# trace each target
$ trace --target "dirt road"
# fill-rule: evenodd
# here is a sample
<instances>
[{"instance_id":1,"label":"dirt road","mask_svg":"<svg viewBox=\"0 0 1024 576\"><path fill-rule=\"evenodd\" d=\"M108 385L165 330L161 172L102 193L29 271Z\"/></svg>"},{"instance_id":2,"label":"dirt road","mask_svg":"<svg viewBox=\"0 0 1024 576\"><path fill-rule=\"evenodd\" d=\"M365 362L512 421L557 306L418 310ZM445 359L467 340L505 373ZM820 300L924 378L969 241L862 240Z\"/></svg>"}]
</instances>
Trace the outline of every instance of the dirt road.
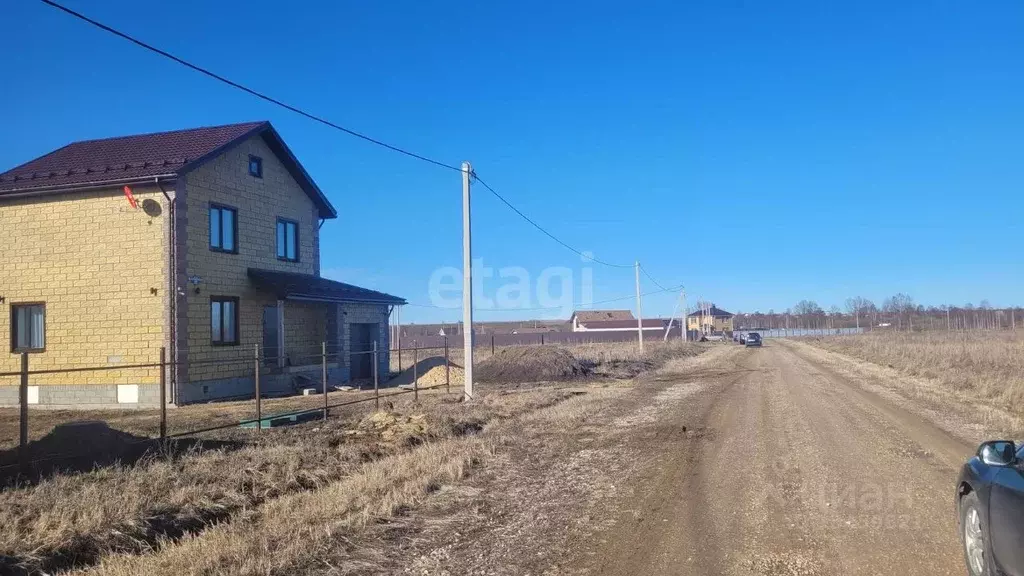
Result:
<instances>
[{"instance_id":1,"label":"dirt road","mask_svg":"<svg viewBox=\"0 0 1024 576\"><path fill-rule=\"evenodd\" d=\"M886 401L802 354L797 347L771 340L763 348L737 349L730 361L701 393L669 406L653 425L636 427L635 450L645 453L649 465L631 481L636 488L600 537L576 542L582 559L578 572L613 576L654 575L890 575L894 576L964 574L952 505L952 491L959 466L972 450L972 445L947 434L924 419ZM684 385L665 382L665 390Z\"/></svg>"}]
</instances>

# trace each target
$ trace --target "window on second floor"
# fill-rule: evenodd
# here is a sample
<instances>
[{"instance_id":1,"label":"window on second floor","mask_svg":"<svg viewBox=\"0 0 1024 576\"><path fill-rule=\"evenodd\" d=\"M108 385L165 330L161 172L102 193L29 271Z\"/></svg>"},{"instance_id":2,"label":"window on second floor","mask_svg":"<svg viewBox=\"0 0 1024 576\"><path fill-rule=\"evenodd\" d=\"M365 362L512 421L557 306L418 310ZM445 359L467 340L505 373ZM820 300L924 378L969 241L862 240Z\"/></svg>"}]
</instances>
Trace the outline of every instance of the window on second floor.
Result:
<instances>
[{"instance_id":1,"label":"window on second floor","mask_svg":"<svg viewBox=\"0 0 1024 576\"><path fill-rule=\"evenodd\" d=\"M209 225L210 238L209 245L211 250L232 253L237 253L237 209L225 206L211 204L209 210Z\"/></svg>"},{"instance_id":2,"label":"window on second floor","mask_svg":"<svg viewBox=\"0 0 1024 576\"><path fill-rule=\"evenodd\" d=\"M298 231L298 226L297 222L279 218L277 222L276 245L276 254L278 259L294 262L299 262Z\"/></svg>"}]
</instances>

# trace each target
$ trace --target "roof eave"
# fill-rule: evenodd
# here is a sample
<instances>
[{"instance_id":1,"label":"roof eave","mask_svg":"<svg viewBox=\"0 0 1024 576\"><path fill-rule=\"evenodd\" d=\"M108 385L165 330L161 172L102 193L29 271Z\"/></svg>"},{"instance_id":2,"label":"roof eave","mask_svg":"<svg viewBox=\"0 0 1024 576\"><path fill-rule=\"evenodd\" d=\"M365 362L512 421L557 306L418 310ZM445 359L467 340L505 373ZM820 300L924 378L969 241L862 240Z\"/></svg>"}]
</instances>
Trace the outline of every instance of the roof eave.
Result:
<instances>
[{"instance_id":1,"label":"roof eave","mask_svg":"<svg viewBox=\"0 0 1024 576\"><path fill-rule=\"evenodd\" d=\"M42 196L84 192L118 186L172 181L177 179L178 174L173 173L116 179L97 182L90 182L78 184L64 184L38 187L18 188L0 191L0 201L38 197Z\"/></svg>"},{"instance_id":2,"label":"roof eave","mask_svg":"<svg viewBox=\"0 0 1024 576\"><path fill-rule=\"evenodd\" d=\"M340 298L326 297L313 295L293 294L289 294L284 297L285 300L318 302L337 303L355 303L385 305L406 305L407 301L398 297L391 299L378 299Z\"/></svg>"}]
</instances>

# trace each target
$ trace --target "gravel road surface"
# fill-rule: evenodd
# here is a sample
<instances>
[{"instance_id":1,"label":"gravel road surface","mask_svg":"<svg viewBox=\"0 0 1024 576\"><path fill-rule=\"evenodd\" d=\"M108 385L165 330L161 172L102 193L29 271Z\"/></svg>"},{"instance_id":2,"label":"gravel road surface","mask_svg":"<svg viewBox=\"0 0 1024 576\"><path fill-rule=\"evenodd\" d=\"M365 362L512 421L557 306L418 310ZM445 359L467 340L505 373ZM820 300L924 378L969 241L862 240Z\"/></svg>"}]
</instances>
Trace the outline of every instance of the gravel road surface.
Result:
<instances>
[{"instance_id":1,"label":"gravel road surface","mask_svg":"<svg viewBox=\"0 0 1024 576\"><path fill-rule=\"evenodd\" d=\"M654 422L638 426L627 441L647 465L628 480L635 488L627 501L618 503L611 527L598 537L577 539L572 545L581 559L572 572L613 576L656 575L855 575L932 576L965 574L951 501L957 470L974 448L905 408L896 406L802 353L798 347L770 340L762 347L731 351L716 372L702 379L702 391L663 405ZM672 390L673 382L665 381L662 390ZM681 379L677 386L693 386Z\"/></svg>"}]
</instances>

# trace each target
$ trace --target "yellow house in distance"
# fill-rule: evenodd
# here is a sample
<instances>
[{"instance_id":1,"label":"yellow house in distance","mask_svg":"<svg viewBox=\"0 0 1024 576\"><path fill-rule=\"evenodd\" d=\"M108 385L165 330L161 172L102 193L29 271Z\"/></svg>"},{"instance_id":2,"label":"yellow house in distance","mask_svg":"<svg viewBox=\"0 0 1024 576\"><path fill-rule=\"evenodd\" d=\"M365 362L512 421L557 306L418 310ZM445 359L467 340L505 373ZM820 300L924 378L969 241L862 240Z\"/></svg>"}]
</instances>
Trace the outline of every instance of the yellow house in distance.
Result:
<instances>
[{"instance_id":1,"label":"yellow house in distance","mask_svg":"<svg viewBox=\"0 0 1024 576\"><path fill-rule=\"evenodd\" d=\"M320 382L322 345L329 349L328 380L331 384L373 377L372 355L366 352L377 346L379 374L388 374L388 320L394 306L406 303L402 298L320 277L320 227L338 213L268 121L75 142L0 174L0 227L6 259L0 273L0 332L10 335L10 349L0 355L0 372L18 372L21 354L28 354L30 371L102 367L106 370L30 375L29 403L57 407L126 407L159 405L161 370L155 367L117 368L158 362L161 347L167 351L166 398L176 404L254 395L254 359L259 350L261 394L289 394L305 382ZM0 381L0 405L18 404L18 386Z\"/></svg>"},{"instance_id":2,"label":"yellow house in distance","mask_svg":"<svg viewBox=\"0 0 1024 576\"><path fill-rule=\"evenodd\" d=\"M710 308L693 312L687 316L687 330L707 333L732 332L734 315L711 304Z\"/></svg>"}]
</instances>

